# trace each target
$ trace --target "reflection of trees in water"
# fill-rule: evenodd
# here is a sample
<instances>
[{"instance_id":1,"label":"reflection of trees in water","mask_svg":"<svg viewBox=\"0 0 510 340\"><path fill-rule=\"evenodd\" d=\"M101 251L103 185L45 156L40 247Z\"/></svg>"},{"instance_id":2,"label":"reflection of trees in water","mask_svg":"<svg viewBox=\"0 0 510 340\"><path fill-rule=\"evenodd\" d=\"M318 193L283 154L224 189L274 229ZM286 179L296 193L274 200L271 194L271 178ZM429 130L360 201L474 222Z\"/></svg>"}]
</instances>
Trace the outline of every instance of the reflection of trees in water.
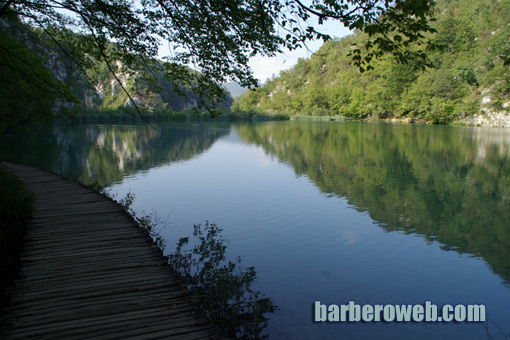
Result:
<instances>
[{"instance_id":1,"label":"reflection of trees in water","mask_svg":"<svg viewBox=\"0 0 510 340\"><path fill-rule=\"evenodd\" d=\"M85 183L98 181L103 185L109 185L114 182L121 180L123 176L164 164L190 159L200 154L209 148L219 138L227 133L227 129L216 129L200 125L183 125L178 128L167 129L160 132L146 126L94 126L88 127L88 135L93 136L85 153L79 156L73 163L79 164L79 168L75 171L79 173L79 180ZM71 146L69 155L77 148Z\"/></svg>"},{"instance_id":2,"label":"reflection of trees in water","mask_svg":"<svg viewBox=\"0 0 510 340\"><path fill-rule=\"evenodd\" d=\"M46 127L31 127L29 130L25 129L16 129L10 130L0 135L0 159L4 161L34 166L49 170L54 170L54 166L58 160L60 152L59 146L55 137L50 129Z\"/></svg>"},{"instance_id":3,"label":"reflection of trees in water","mask_svg":"<svg viewBox=\"0 0 510 340\"><path fill-rule=\"evenodd\" d=\"M222 229L213 224L207 222L203 225L195 225L193 233L194 239L190 242L190 237L180 238L175 253L170 256L170 262L173 267L180 275L183 282L187 285L198 300L201 308L213 322L222 336L229 338L244 339L263 339L269 336L262 333L269 319L266 315L273 312L277 309L270 298L265 297L261 292L253 290L252 286L257 277L255 267L241 268L241 260L239 256L235 261L226 261L226 241L221 235ZM136 212L132 207L135 197L134 193L128 192L125 197L118 201L133 217L140 227L147 231L162 251L165 246L164 240L156 229L163 227L163 221L157 217L156 213Z\"/></svg>"},{"instance_id":4,"label":"reflection of trees in water","mask_svg":"<svg viewBox=\"0 0 510 340\"><path fill-rule=\"evenodd\" d=\"M28 136L16 135L9 139L3 138L3 146L0 150L0 156L4 159L19 163L39 166L76 179L86 184L96 183L102 186L107 186L122 179L126 175L171 162L186 160L200 154L206 150L219 138L227 134L227 129L201 124L187 125L164 127L159 131L144 125L55 125L52 130L46 129L31 132Z\"/></svg>"},{"instance_id":5,"label":"reflection of trees in water","mask_svg":"<svg viewBox=\"0 0 510 340\"><path fill-rule=\"evenodd\" d=\"M468 253L483 257L494 272L500 275L506 283L510 283L510 208L510 151L509 134L494 130L462 128L376 124L290 122L240 126L239 133L245 140L260 145L268 152L277 156L279 160L291 165L297 174L306 174L323 192L344 197L359 210L365 211L387 231L399 230L424 236L429 241L437 240L444 250L454 250L460 253Z\"/></svg>"},{"instance_id":6,"label":"reflection of trees in water","mask_svg":"<svg viewBox=\"0 0 510 340\"><path fill-rule=\"evenodd\" d=\"M221 235L222 230L214 224L206 222L205 225L195 225L193 235L197 238L190 243L190 237L181 238L174 254L170 256L172 266L180 273L183 280L197 297L202 308L220 331L221 335L229 338L254 339L268 338L261 333L267 325L268 319L265 314L274 312L276 307L271 300L259 292L252 289L252 285L256 277L255 267L240 268L241 259L237 258L234 262L226 260L225 255L226 249L225 240Z\"/></svg>"}]
</instances>

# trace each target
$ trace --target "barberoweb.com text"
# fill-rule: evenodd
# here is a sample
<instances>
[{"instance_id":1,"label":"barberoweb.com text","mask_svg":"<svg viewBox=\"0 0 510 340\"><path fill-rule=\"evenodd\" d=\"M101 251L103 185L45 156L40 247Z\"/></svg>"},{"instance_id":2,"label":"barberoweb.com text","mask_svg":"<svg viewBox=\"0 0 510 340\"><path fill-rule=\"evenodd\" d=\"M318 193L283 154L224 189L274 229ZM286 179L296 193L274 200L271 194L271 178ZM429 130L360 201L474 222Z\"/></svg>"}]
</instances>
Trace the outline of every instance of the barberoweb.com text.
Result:
<instances>
[{"instance_id":1,"label":"barberoweb.com text","mask_svg":"<svg viewBox=\"0 0 510 340\"><path fill-rule=\"evenodd\" d=\"M319 301L314 301L314 322L378 322L382 321L387 322L486 322L486 309L484 304L461 304L453 305L445 304L441 308L427 300L424 304L407 305L379 304L372 305L368 304L360 305L350 300L348 304L335 305L337 304L324 304Z\"/></svg>"}]
</instances>

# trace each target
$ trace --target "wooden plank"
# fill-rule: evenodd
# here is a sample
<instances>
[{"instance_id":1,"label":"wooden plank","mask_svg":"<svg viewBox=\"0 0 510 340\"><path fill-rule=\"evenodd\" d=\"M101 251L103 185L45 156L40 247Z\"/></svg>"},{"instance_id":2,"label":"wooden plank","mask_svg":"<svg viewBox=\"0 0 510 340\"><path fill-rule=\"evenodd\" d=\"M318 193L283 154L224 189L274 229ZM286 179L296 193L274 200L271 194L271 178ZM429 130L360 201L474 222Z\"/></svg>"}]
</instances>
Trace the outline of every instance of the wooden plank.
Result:
<instances>
[{"instance_id":1,"label":"wooden plank","mask_svg":"<svg viewBox=\"0 0 510 340\"><path fill-rule=\"evenodd\" d=\"M74 252L69 251L73 249L69 247L61 247L64 253L60 253L54 249L50 249L46 252L40 252L33 257L28 251L24 253L21 259L23 261L35 260L40 261L42 260L46 262L55 261L61 262L70 259L74 259L76 258L81 261L85 261L81 257L85 256L89 257L93 256L98 257L109 256L107 255L117 256L121 255L133 257L134 256L148 254L152 246L156 248L158 247L155 245L149 245L126 243L124 247L118 247L114 248L110 247L95 247L80 251Z\"/></svg>"},{"instance_id":2,"label":"wooden plank","mask_svg":"<svg viewBox=\"0 0 510 340\"><path fill-rule=\"evenodd\" d=\"M66 300L57 301L53 300L46 303L25 303L17 306L17 317L29 315L41 315L41 312L48 313L73 308L77 310L82 308L95 309L102 309L106 306L117 305L132 305L135 300L138 303L149 303L152 301L166 301L173 306L172 310L167 312L171 313L175 312L177 307L181 308L185 307L193 308L195 300L184 293L181 289L173 291L169 294L167 288L152 289L149 297L145 292L131 293L129 302L127 302L123 294L107 296L90 301L84 300L70 302Z\"/></svg>"},{"instance_id":3,"label":"wooden plank","mask_svg":"<svg viewBox=\"0 0 510 340\"><path fill-rule=\"evenodd\" d=\"M168 306L171 301L162 299L156 300L151 300L135 301L129 304L107 305L98 306L98 308L70 308L30 315L25 315L17 317L17 322L22 323L24 328L35 327L42 328L41 325L58 324L66 323L71 324L76 327L81 324L85 326L88 323L93 326L107 322L115 322L119 323L128 321L126 318L127 314L135 317L142 317L144 314L157 312L158 314L167 317L171 315L168 311ZM172 306L174 319L176 319L180 316L193 313L196 309L190 305L188 300L188 304L183 306L175 304ZM96 325L92 324L95 319Z\"/></svg>"},{"instance_id":4,"label":"wooden plank","mask_svg":"<svg viewBox=\"0 0 510 340\"><path fill-rule=\"evenodd\" d=\"M43 287L50 285L65 284L79 280L86 280L90 282L93 282L98 279L99 275L96 277L90 278L90 274L83 273L80 275L68 275L62 278L62 275L54 276L47 276L34 280L33 279L18 283L16 289L22 289L32 287L32 288ZM112 272L106 272L99 276L102 279L113 279L121 273L126 276L133 276L143 270L144 275L152 275L157 273L162 274L166 273L169 270L165 267L153 265L153 266L142 268L134 267L136 268L127 268L120 271Z\"/></svg>"},{"instance_id":5,"label":"wooden plank","mask_svg":"<svg viewBox=\"0 0 510 340\"><path fill-rule=\"evenodd\" d=\"M74 248L78 249L88 247L92 247L104 245L113 246L117 244L123 244L124 242L129 242L134 239L139 239L141 235L138 233L114 232L110 232L104 235L102 240L97 240L97 238L89 233L95 231L92 229L86 229L80 234L73 234L76 238L69 241L67 237L63 237L59 238L55 237L41 237L41 239L27 238L24 242L35 242L28 251L35 252L33 251L45 250L52 247L57 247L66 245L70 248Z\"/></svg>"},{"instance_id":6,"label":"wooden plank","mask_svg":"<svg viewBox=\"0 0 510 340\"><path fill-rule=\"evenodd\" d=\"M190 317L182 321L179 319L174 322L170 319L166 324L148 324L144 327L138 327L124 331L121 329L115 333L115 336L119 336L121 339L132 336L146 335L152 333L166 331L168 337L173 337L184 334L187 334L203 327L204 323ZM101 335L97 333L93 334L95 340L111 339L110 334L106 334L102 330Z\"/></svg>"},{"instance_id":7,"label":"wooden plank","mask_svg":"<svg viewBox=\"0 0 510 340\"><path fill-rule=\"evenodd\" d=\"M11 296L11 303L4 316L6 323L1 333L2 339L51 339L55 338L80 339L84 337L102 339L158 339L162 338L203 339L219 338L214 329L206 318L198 312L196 301L179 282L178 275L172 271L161 251L146 232L141 230L119 204L78 183L66 180L61 177L36 168L7 164L15 174L26 182L37 198L37 209L30 223L22 253L22 267Z\"/></svg>"},{"instance_id":8,"label":"wooden plank","mask_svg":"<svg viewBox=\"0 0 510 340\"><path fill-rule=\"evenodd\" d=\"M81 294L95 293L99 290L123 291L132 287L136 287L137 290L146 289L151 289L151 285L165 285L169 284L168 278L164 276L158 275L153 277L124 277L120 276L109 280L105 280L99 279L96 281L89 282L88 280L79 282L75 284L55 286L49 286L42 288L32 288L30 293L23 292L21 295L19 291L13 293L13 299L26 300L46 300L61 296L77 296Z\"/></svg>"},{"instance_id":9,"label":"wooden plank","mask_svg":"<svg viewBox=\"0 0 510 340\"><path fill-rule=\"evenodd\" d=\"M121 339L131 335L149 335L153 332L160 332L166 330L170 330L170 336L189 332L198 329L204 328L204 323L199 321L194 317L174 322L171 319L161 316L157 318L153 317L154 323L149 319L144 319L137 323L136 321L119 323L113 322L109 322L106 327L94 327L94 325L77 329L60 330L59 324L55 324L54 327L48 330L26 330L31 333L35 331L37 338L51 334L58 334L60 338L69 339L75 338L83 339L86 334L86 338L101 339ZM25 338L26 331L17 335Z\"/></svg>"},{"instance_id":10,"label":"wooden plank","mask_svg":"<svg viewBox=\"0 0 510 340\"><path fill-rule=\"evenodd\" d=\"M37 278L39 274L41 276L54 274L63 275L62 273L68 273L69 276L73 273L95 273L108 270L113 270L119 267L127 266L134 267L142 267L148 265L148 263L154 263L155 255L151 255L133 259L117 258L105 261L109 263L102 265L102 263L89 264L86 268L77 267L75 262L66 263L65 265L61 265L57 268L49 266L43 266L43 264L32 263L28 264L23 264L21 270L21 277L31 276ZM158 264L163 264L167 262L162 259Z\"/></svg>"}]
</instances>

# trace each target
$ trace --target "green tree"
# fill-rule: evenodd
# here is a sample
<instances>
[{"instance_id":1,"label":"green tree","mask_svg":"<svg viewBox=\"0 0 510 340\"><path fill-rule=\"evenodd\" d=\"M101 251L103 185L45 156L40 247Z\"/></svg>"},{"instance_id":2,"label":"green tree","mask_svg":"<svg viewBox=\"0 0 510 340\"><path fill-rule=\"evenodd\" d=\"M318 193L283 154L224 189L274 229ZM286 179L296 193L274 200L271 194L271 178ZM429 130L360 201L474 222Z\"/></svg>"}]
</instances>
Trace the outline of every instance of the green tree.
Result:
<instances>
[{"instance_id":1,"label":"green tree","mask_svg":"<svg viewBox=\"0 0 510 340\"><path fill-rule=\"evenodd\" d=\"M422 33L432 31L429 20L435 2L431 0L413 0L379 1L375 0L315 1L308 6L297 0L230 0L226 1L180 0L102 0L98 1L78 0L0 0L0 20L15 16L41 30L69 56L56 31L67 29L87 36L81 47L83 52L95 55L96 59L103 59L108 63L112 60L123 59L131 62L134 58L145 60L157 57L160 41L168 41L173 53L167 59L166 68L167 76L179 84L190 84L197 81L196 91L210 98L222 96L223 92L219 84L233 80L244 86L255 87L257 83L248 64L249 58L257 54L273 56L284 48L294 49L301 47L307 40L318 39L329 40L329 36L319 32L319 26L327 20L338 20L350 28L366 32L369 37L362 46L354 50L353 61L361 70L372 59L386 52L392 53L400 62L406 62L410 59L419 59L424 66L429 62L422 50L409 49L410 43L418 41L428 44ZM118 48L113 55L107 55L106 51L110 41L114 41ZM197 79L195 72L190 72L187 65L192 65L203 75ZM315 17L316 23L309 24Z\"/></svg>"},{"instance_id":2,"label":"green tree","mask_svg":"<svg viewBox=\"0 0 510 340\"><path fill-rule=\"evenodd\" d=\"M14 27L2 27L0 20L0 131L9 125L18 125L30 121L47 119L53 109L57 99L74 102L78 99L72 95L71 91L55 78L46 66L44 58L13 38L10 31Z\"/></svg>"},{"instance_id":3,"label":"green tree","mask_svg":"<svg viewBox=\"0 0 510 340\"><path fill-rule=\"evenodd\" d=\"M362 119L373 117L387 118L394 117L407 117L434 124L469 123L469 116L484 114L488 109L497 112L510 111L508 96L510 92L510 71L508 59L510 48L510 27L507 23L510 12L510 0L438 0L435 13L437 20L433 24L439 33L427 35L437 44L445 48L426 52L434 67L421 71L419 59L409 60L409 64L400 63L390 53L371 61L372 70L362 64L362 69L353 64L353 58L362 53L359 49L370 42L371 36L358 30L352 35L326 43L307 60L301 60L291 69L284 72L263 87L271 90L285 88L290 89L285 96L260 97L253 104L267 113L280 110L282 101L288 103L287 108L292 115L306 112L314 114L325 114L315 108L320 101L315 99L318 92L323 90L327 103L328 115L342 115L349 118ZM409 44L409 48L419 51L420 45ZM318 80L319 84L313 84L314 80Z\"/></svg>"}]
</instances>

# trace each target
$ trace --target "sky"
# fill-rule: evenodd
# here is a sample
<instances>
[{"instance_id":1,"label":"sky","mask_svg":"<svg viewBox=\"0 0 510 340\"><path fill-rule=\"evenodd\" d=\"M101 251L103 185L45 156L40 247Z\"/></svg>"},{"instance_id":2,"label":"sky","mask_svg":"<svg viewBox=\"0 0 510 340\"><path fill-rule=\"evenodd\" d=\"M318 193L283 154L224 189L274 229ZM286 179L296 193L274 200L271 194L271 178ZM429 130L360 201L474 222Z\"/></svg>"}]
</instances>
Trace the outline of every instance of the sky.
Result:
<instances>
[{"instance_id":1,"label":"sky","mask_svg":"<svg viewBox=\"0 0 510 340\"><path fill-rule=\"evenodd\" d=\"M323 42L321 39L316 41L307 42L307 48L302 48L292 51L284 50L284 53L271 58L259 56L251 57L249 64L255 77L263 84L274 75L278 75L280 71L289 69L296 64L299 58L308 58L322 46ZM349 29L339 22L334 20L325 20L322 25L317 25L317 18L312 15L307 24L315 27L316 30L322 33L328 34L333 38L341 38L352 33ZM171 55L171 49L168 42L162 42L159 52L159 58L166 56ZM312 4L313 0L300 0L304 5L309 6Z\"/></svg>"},{"instance_id":2,"label":"sky","mask_svg":"<svg viewBox=\"0 0 510 340\"><path fill-rule=\"evenodd\" d=\"M270 58L257 56L252 58L249 64L253 71L256 78L262 83L263 83L274 74L274 75L278 75L281 70L285 70L290 68L296 64L299 58L309 58L311 54L317 51L322 46L323 42L321 39L317 41L309 42L307 44L308 49L304 48L292 51L286 51L286 53ZM326 21L323 25L314 27L321 32L328 34L332 37L341 38L351 33L351 31L340 23L331 21Z\"/></svg>"},{"instance_id":3,"label":"sky","mask_svg":"<svg viewBox=\"0 0 510 340\"><path fill-rule=\"evenodd\" d=\"M287 50L283 53L271 58L258 56L251 58L249 65L252 69L255 77L263 84L268 79L274 75L278 75L281 70L285 70L290 68L296 64L299 58L308 58L322 46L323 42L322 40L307 42L307 48L302 48L292 51ZM351 33L351 31L338 22L330 21L325 21L323 25L316 25L316 23L310 22L309 24L314 26L318 31L329 35L333 38L334 37L341 38ZM163 42L160 47L159 58L163 58L165 56L170 54L170 48L168 43Z\"/></svg>"}]
</instances>

